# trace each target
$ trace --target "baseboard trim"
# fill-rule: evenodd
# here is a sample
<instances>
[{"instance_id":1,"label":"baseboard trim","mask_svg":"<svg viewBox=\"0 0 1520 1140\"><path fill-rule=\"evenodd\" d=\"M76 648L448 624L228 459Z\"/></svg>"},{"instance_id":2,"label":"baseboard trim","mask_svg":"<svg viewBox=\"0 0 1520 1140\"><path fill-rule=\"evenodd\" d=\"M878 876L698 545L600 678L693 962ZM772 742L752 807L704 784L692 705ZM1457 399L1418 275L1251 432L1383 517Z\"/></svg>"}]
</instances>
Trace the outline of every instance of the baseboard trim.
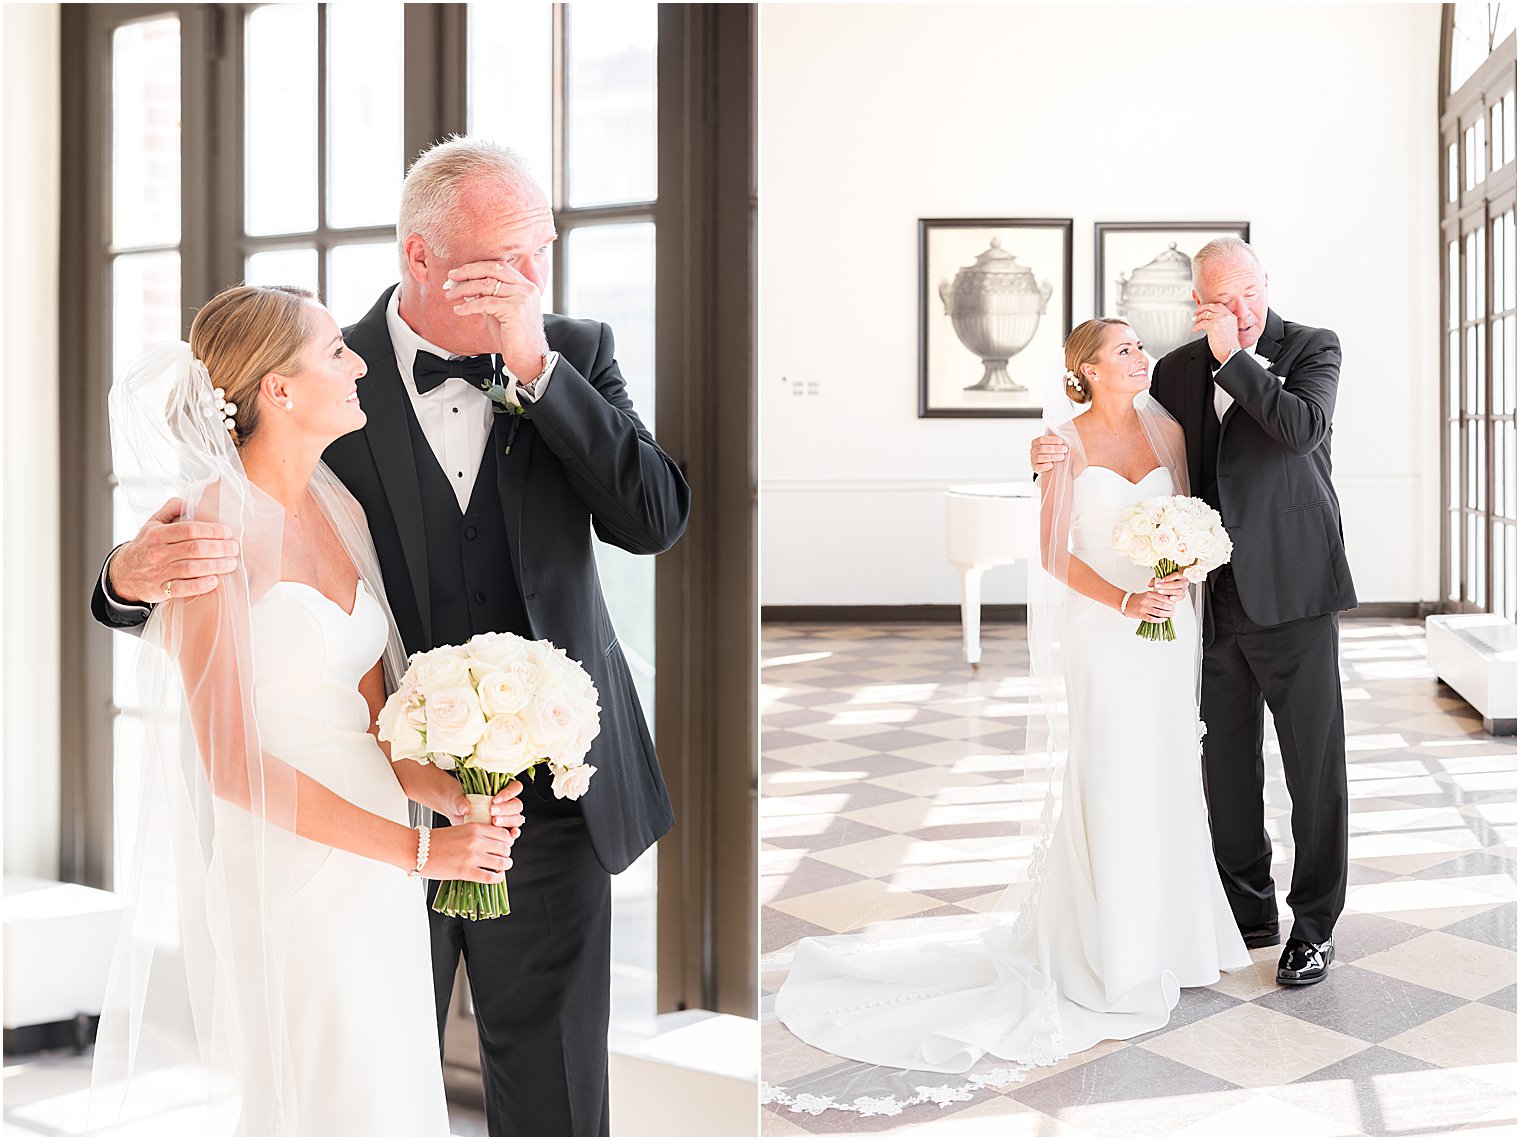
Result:
<instances>
[{"instance_id":1,"label":"baseboard trim","mask_svg":"<svg viewBox=\"0 0 1520 1140\"><path fill-rule=\"evenodd\" d=\"M961 623L961 614L959 605L829 605L763 606L761 610L761 623L799 624L816 623L865 625L891 623ZM1023 622L1027 616L1024 604L997 604L981 606L982 623Z\"/></svg>"},{"instance_id":2,"label":"baseboard trim","mask_svg":"<svg viewBox=\"0 0 1520 1140\"><path fill-rule=\"evenodd\" d=\"M961 614L959 605L925 604L921 605L781 605L761 606L761 622L768 624L811 624L864 625L903 623L961 623ZM1437 612L1436 604L1427 602L1381 602L1364 604L1342 616L1361 618L1418 620ZM996 604L981 607L981 619L984 624L1022 622L1026 620L1026 606L1019 604Z\"/></svg>"},{"instance_id":3,"label":"baseboard trim","mask_svg":"<svg viewBox=\"0 0 1520 1140\"><path fill-rule=\"evenodd\" d=\"M69 1050L81 1054L94 1043L99 1020L98 1015L80 1015L78 1018L15 1028L6 1028L3 1032L3 1052L6 1057L19 1057L47 1050Z\"/></svg>"}]
</instances>

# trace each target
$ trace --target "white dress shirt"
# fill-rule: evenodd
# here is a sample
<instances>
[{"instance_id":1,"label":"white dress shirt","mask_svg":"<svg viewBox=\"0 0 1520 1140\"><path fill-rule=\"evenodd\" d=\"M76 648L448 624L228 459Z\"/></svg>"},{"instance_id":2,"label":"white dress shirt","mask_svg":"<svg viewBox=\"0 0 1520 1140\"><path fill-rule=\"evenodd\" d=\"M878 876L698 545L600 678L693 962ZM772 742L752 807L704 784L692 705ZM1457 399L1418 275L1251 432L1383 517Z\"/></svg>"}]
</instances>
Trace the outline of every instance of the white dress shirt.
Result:
<instances>
[{"instance_id":1,"label":"white dress shirt","mask_svg":"<svg viewBox=\"0 0 1520 1140\"><path fill-rule=\"evenodd\" d=\"M399 374L424 436L454 490L461 512L466 511L491 434L495 413L489 397L472 382L453 376L423 396L417 391L412 367L419 349L445 359L460 358L423 339L402 318L399 312L400 287L390 296L386 316ZM520 406L541 400L547 392L551 373L558 361L558 352L549 352L542 374L525 385L503 367L509 398Z\"/></svg>"}]
</instances>

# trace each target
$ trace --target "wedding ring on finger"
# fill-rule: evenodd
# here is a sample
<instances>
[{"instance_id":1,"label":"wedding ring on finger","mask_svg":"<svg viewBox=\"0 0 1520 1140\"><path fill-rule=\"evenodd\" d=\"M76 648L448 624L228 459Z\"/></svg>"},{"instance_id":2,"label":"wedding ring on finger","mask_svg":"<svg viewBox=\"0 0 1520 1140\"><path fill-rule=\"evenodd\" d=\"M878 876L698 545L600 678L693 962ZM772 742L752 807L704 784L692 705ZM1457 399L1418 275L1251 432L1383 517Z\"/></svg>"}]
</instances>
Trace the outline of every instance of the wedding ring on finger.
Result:
<instances>
[{"instance_id":1,"label":"wedding ring on finger","mask_svg":"<svg viewBox=\"0 0 1520 1140\"><path fill-rule=\"evenodd\" d=\"M172 594L172 579L165 581L162 588L165 596L165 601L171 600Z\"/></svg>"},{"instance_id":2,"label":"wedding ring on finger","mask_svg":"<svg viewBox=\"0 0 1520 1140\"><path fill-rule=\"evenodd\" d=\"M499 279L494 282L491 297L497 297L501 283Z\"/></svg>"}]
</instances>

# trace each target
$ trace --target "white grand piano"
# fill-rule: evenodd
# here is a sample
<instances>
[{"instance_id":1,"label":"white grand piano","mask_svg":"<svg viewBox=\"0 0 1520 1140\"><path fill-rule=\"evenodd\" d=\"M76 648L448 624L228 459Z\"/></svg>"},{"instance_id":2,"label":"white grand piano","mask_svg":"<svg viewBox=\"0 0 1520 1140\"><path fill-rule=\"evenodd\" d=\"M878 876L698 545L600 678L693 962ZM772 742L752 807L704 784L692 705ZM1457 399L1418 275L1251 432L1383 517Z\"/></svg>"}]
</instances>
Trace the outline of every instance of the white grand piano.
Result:
<instances>
[{"instance_id":1,"label":"white grand piano","mask_svg":"<svg viewBox=\"0 0 1520 1140\"><path fill-rule=\"evenodd\" d=\"M980 632L981 578L992 567L1024 562L1027 567L1039 558L1038 518L1039 510L1038 486L1032 479L1019 483L977 484L950 487L946 492L948 557L961 577L962 618L965 659L976 669L981 659Z\"/></svg>"}]
</instances>

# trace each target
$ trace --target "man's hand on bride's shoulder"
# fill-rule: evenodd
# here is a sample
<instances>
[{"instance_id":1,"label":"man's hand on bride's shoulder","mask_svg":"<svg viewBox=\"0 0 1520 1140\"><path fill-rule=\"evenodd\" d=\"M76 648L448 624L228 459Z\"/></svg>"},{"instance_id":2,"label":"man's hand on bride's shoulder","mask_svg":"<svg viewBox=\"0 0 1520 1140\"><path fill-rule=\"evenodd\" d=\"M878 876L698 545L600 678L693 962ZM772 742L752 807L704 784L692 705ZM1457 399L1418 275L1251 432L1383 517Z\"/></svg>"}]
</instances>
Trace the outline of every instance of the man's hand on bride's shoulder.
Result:
<instances>
[{"instance_id":1,"label":"man's hand on bride's shoulder","mask_svg":"<svg viewBox=\"0 0 1520 1140\"><path fill-rule=\"evenodd\" d=\"M157 604L169 599L196 596L215 590L221 576L236 570L238 550L231 529L219 523L200 521L181 521L184 505L180 499L170 499L144 525L135 537L114 551L108 566L107 584L112 595L124 602L141 605Z\"/></svg>"},{"instance_id":2,"label":"man's hand on bride's shoulder","mask_svg":"<svg viewBox=\"0 0 1520 1140\"><path fill-rule=\"evenodd\" d=\"M1030 450L1030 466L1038 474L1045 474L1067 458L1068 446L1060 436L1053 432L1047 432L1032 440Z\"/></svg>"}]
</instances>

